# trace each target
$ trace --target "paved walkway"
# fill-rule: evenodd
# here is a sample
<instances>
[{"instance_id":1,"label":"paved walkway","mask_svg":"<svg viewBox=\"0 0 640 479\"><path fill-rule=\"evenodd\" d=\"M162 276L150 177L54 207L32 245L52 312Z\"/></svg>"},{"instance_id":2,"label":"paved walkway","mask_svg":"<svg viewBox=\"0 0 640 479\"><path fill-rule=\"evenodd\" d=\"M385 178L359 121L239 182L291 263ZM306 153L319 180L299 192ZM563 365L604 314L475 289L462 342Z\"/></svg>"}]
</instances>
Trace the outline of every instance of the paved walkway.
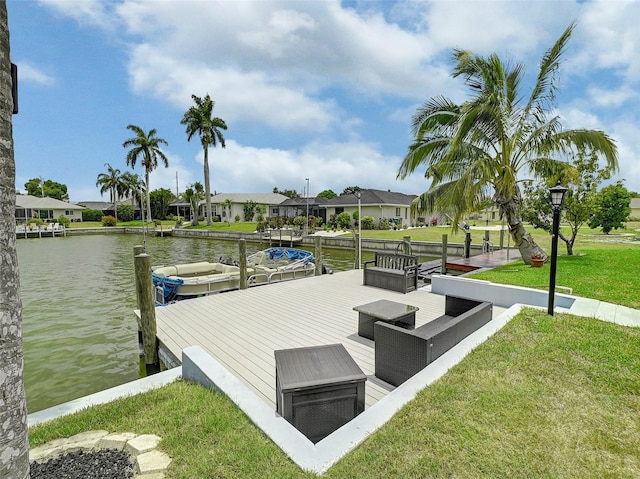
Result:
<instances>
[{"instance_id":1,"label":"paved walkway","mask_svg":"<svg viewBox=\"0 0 640 479\"><path fill-rule=\"evenodd\" d=\"M605 302L588 298L577 297L572 306L567 310L557 308L556 310L570 313L575 315L596 318L605 321L625 326L640 327L640 310L633 309L628 307Z\"/></svg>"}]
</instances>

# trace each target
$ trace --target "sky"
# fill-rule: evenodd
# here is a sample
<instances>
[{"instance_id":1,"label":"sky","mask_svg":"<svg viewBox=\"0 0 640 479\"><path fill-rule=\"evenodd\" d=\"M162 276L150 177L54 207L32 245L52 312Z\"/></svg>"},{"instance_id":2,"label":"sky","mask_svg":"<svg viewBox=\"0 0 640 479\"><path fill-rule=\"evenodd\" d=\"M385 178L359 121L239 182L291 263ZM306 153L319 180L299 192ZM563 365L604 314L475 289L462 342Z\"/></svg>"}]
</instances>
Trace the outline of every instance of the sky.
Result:
<instances>
[{"instance_id":1,"label":"sky","mask_svg":"<svg viewBox=\"0 0 640 479\"><path fill-rule=\"evenodd\" d=\"M150 189L164 188L181 192L195 181L203 182L203 150L197 137L189 141L180 120L193 102L190 95L210 95L215 102L214 114L229 125L224 134L227 148L210 148L211 190L220 193L269 193L276 187L314 195L328 188L340 194L348 185L418 194L430 188L421 170L401 181L395 176L411 141L410 124L416 109L431 97L442 95L460 103L469 98L461 79L452 78L452 49L465 49L484 56L495 52L505 61L524 63L528 81L534 78L540 59L572 21L577 23L558 74L559 92L553 109L565 128L602 129L617 142L620 170L610 181L623 180L628 190L640 191L640 27L640 1L511 0L437 1L253 1L127 0L102 2L90 0L7 0L12 58L19 71L19 113L13 117L17 188L20 192L31 177L67 184L71 202L106 200L95 185L98 174L107 172L106 165L145 176L140 162L131 171L122 142L135 135L125 127L133 123L165 140L169 167L160 166L150 177Z\"/></svg>"}]
</instances>

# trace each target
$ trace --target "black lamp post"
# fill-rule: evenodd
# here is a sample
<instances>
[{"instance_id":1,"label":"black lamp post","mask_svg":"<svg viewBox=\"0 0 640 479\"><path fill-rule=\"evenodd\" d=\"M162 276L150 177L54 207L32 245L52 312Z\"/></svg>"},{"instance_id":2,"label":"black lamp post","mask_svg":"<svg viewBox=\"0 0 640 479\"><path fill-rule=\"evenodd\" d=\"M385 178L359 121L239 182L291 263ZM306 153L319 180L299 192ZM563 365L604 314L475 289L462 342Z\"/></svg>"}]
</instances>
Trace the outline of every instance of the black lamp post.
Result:
<instances>
[{"instance_id":1,"label":"black lamp post","mask_svg":"<svg viewBox=\"0 0 640 479\"><path fill-rule=\"evenodd\" d=\"M567 188L561 186L558 181L557 185L549 189L551 204L553 208L552 244L550 271L549 292L548 301L548 314L553 316L554 312L555 287L556 281L557 250L560 216L560 212L561 208Z\"/></svg>"}]
</instances>

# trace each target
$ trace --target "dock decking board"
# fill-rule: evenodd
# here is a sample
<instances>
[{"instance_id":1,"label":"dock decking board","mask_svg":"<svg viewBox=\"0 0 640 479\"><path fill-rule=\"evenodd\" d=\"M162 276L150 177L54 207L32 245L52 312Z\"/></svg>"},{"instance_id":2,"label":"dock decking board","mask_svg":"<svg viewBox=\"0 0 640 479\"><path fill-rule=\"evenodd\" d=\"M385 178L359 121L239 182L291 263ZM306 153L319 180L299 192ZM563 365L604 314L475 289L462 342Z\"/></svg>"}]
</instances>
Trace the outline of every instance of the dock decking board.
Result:
<instances>
[{"instance_id":1,"label":"dock decking board","mask_svg":"<svg viewBox=\"0 0 640 479\"><path fill-rule=\"evenodd\" d=\"M374 378L374 342L357 336L358 314L352 307L382 299L418 306L420 310L416 314L416 327L440 316L444 310L444 297L420 290L405 294L362 285L362 269L262 286L194 299L156 308L158 338L176 358L181 358L182 349L192 345L200 345L275 409L275 350L335 343L342 343L368 378L366 385L366 406L370 407L394 388ZM494 317L505 309L494 307Z\"/></svg>"}]
</instances>

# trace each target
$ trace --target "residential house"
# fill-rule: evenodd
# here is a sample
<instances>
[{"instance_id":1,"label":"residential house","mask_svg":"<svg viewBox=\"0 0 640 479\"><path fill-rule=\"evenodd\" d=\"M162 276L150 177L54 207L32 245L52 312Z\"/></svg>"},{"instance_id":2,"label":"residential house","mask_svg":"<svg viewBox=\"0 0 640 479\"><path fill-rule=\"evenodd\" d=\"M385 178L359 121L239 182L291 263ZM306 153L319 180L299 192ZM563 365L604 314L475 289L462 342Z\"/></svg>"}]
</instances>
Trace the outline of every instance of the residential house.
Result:
<instances>
[{"instance_id":1,"label":"residential house","mask_svg":"<svg viewBox=\"0 0 640 479\"><path fill-rule=\"evenodd\" d=\"M631 219L640 220L640 197L633 197L635 198L631 198L630 206L631 210L630 217Z\"/></svg>"},{"instance_id":2,"label":"residential house","mask_svg":"<svg viewBox=\"0 0 640 479\"><path fill-rule=\"evenodd\" d=\"M27 222L34 218L39 218L45 221L54 221L61 217L65 217L72 221L82 221L82 206L48 197L41 198L29 195L16 195L16 204L15 211L16 221L19 223Z\"/></svg>"},{"instance_id":3,"label":"residential house","mask_svg":"<svg viewBox=\"0 0 640 479\"><path fill-rule=\"evenodd\" d=\"M371 189L360 190L360 201L361 217L370 216L377 220L384 218L395 224L399 227L410 226L418 220L411 217L411 204L417 195L408 195L403 193ZM339 196L326 202L325 206L327 216L337 215L345 211L352 214L358 210L358 197L354 194L348 194Z\"/></svg>"},{"instance_id":4,"label":"residential house","mask_svg":"<svg viewBox=\"0 0 640 479\"><path fill-rule=\"evenodd\" d=\"M244 221L244 208L246 203L250 201L265 208L265 218L272 216L278 216L278 205L288 198L280 193L220 193L211 196L212 211L212 215L219 218L222 221L227 221L234 222L237 215ZM170 209L172 212L189 220L191 215L189 202L181 199L171 202ZM204 216L206 208L206 200L201 200L198 205L198 212L200 216ZM228 199L231 206L224 206ZM248 221L255 221L256 217L254 214L254 218L248 219Z\"/></svg>"},{"instance_id":5,"label":"residential house","mask_svg":"<svg viewBox=\"0 0 640 479\"><path fill-rule=\"evenodd\" d=\"M326 223L327 218L326 209L327 199L320 197L298 197L294 198L288 198L279 205L277 209L277 214L273 214L271 215L286 218L293 218L297 216L307 216L307 212L310 217L318 217L322 219L322 224ZM275 207L273 212L275 213Z\"/></svg>"},{"instance_id":6,"label":"residential house","mask_svg":"<svg viewBox=\"0 0 640 479\"><path fill-rule=\"evenodd\" d=\"M115 207L114 203L103 201L82 201L77 204L87 208L100 211L105 215L115 216ZM138 203L133 201L130 197L129 199L124 199L117 202L117 206L126 205L134 207L134 216L137 220L141 218L140 213L140 207Z\"/></svg>"}]
</instances>

